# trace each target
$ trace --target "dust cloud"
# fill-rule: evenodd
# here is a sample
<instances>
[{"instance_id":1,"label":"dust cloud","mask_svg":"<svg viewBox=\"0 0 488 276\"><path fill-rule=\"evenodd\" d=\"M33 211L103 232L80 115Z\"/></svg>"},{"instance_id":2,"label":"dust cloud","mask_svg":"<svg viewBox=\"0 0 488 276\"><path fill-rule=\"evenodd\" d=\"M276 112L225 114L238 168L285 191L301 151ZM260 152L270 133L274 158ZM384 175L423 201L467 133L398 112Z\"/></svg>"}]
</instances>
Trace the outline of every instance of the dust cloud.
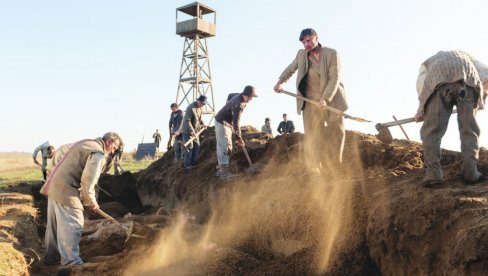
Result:
<instances>
[{"instance_id":1,"label":"dust cloud","mask_svg":"<svg viewBox=\"0 0 488 276\"><path fill-rule=\"evenodd\" d=\"M311 250L313 257L308 265L311 272L320 273L327 272L341 254L342 250L356 245L353 218L353 202L356 180L362 178L362 166L357 153L357 144L349 144L347 150L349 156L356 154L355 158L348 158L348 165L333 166L333 162L324 161L320 175L316 170L308 170L301 146L293 150L296 157L286 160L273 155L260 174L251 177L245 176L236 181L229 181L219 190L206 196L211 211L207 221L201 224L196 223L194 214L182 211L171 225L163 229L155 243L147 248L144 254L134 259L125 270L125 275L176 275L225 273L218 264L228 261L228 254L237 254L235 250L257 254L265 254L264 258L287 257L304 250Z\"/></svg>"}]
</instances>

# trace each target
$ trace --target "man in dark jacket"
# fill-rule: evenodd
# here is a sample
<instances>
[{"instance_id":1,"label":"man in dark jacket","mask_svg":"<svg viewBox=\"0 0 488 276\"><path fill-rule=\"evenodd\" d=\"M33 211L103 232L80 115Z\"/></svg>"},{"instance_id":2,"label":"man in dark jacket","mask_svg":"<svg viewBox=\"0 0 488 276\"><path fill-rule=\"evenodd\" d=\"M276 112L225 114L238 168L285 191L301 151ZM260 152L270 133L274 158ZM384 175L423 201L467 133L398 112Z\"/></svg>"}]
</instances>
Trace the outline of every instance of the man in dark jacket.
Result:
<instances>
[{"instance_id":1,"label":"man in dark jacket","mask_svg":"<svg viewBox=\"0 0 488 276\"><path fill-rule=\"evenodd\" d=\"M179 105L176 103L172 103L170 107L172 112L170 116L169 127L170 138L168 142L167 149L169 150L173 145L175 152L175 162L183 159L180 142L182 139L181 129L184 115L183 111L179 109Z\"/></svg>"},{"instance_id":2,"label":"man in dark jacket","mask_svg":"<svg viewBox=\"0 0 488 276\"><path fill-rule=\"evenodd\" d=\"M280 134L292 133L296 130L295 129L293 121L289 120L287 120L287 114L283 114L283 121L281 122L280 123L277 130Z\"/></svg>"},{"instance_id":3,"label":"man in dark jacket","mask_svg":"<svg viewBox=\"0 0 488 276\"><path fill-rule=\"evenodd\" d=\"M216 122L215 128L217 155L219 170L217 174L222 179L226 179L234 176L234 174L230 173L228 169L230 158L230 153L232 149L232 136L234 135L237 143L239 147L244 147L244 142L241 135L239 123L241 115L246 105L253 97L258 97L253 86L248 85L244 89L244 91L231 98L217 114L215 118Z\"/></svg>"}]
</instances>

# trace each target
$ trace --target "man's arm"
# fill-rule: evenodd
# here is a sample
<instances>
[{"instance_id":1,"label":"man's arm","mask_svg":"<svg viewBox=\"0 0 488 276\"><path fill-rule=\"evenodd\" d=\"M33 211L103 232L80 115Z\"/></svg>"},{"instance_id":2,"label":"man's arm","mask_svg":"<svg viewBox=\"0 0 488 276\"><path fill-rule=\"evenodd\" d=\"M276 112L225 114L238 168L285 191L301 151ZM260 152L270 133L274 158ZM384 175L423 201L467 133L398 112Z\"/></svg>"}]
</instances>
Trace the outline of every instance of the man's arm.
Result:
<instances>
[{"instance_id":1,"label":"man's arm","mask_svg":"<svg viewBox=\"0 0 488 276\"><path fill-rule=\"evenodd\" d=\"M103 152L95 152L91 153L85 165L81 178L81 192L83 201L83 205L87 206L94 211L98 209L99 207L95 197L95 186L98 182L99 177L103 168L104 162L105 161Z\"/></svg>"},{"instance_id":2,"label":"man's arm","mask_svg":"<svg viewBox=\"0 0 488 276\"><path fill-rule=\"evenodd\" d=\"M274 87L274 91L278 93L279 93L282 88L282 84L288 80L296 71L298 69L298 65L299 55L300 51L299 51L296 56L295 58L290 65L289 64L281 74L277 82Z\"/></svg>"},{"instance_id":3,"label":"man's arm","mask_svg":"<svg viewBox=\"0 0 488 276\"><path fill-rule=\"evenodd\" d=\"M295 127L293 121L289 120L289 133L293 133L295 131Z\"/></svg>"},{"instance_id":4,"label":"man's arm","mask_svg":"<svg viewBox=\"0 0 488 276\"><path fill-rule=\"evenodd\" d=\"M321 98L321 101L324 100L328 102L331 102L336 93L339 86L340 80L340 73L341 67L340 60L338 56L337 51L333 49L328 49L328 51L332 51L327 73L326 73L328 77L328 82L323 93L324 93Z\"/></svg>"},{"instance_id":5,"label":"man's arm","mask_svg":"<svg viewBox=\"0 0 488 276\"><path fill-rule=\"evenodd\" d=\"M280 122L280 123L277 129L278 133L282 134L283 130L283 122Z\"/></svg>"},{"instance_id":6,"label":"man's arm","mask_svg":"<svg viewBox=\"0 0 488 276\"><path fill-rule=\"evenodd\" d=\"M240 127L239 125L240 121L241 114L243 110L246 105L245 103L241 103L239 104L234 106L232 109L233 126L235 135L236 135L237 139L242 141L242 137Z\"/></svg>"},{"instance_id":7,"label":"man's arm","mask_svg":"<svg viewBox=\"0 0 488 276\"><path fill-rule=\"evenodd\" d=\"M36 147L34 151L32 156L33 158L34 163L38 165L42 165L37 161L37 156L40 150L41 152L43 145L39 145L41 146Z\"/></svg>"}]
</instances>

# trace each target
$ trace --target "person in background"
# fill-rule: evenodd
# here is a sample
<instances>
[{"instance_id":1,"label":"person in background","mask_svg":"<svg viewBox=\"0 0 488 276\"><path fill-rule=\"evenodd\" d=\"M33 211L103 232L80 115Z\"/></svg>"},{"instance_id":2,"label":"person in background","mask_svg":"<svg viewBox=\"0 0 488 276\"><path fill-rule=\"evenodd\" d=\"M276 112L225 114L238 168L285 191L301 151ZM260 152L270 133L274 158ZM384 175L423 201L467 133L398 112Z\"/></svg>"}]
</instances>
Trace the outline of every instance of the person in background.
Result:
<instances>
[{"instance_id":1,"label":"person in background","mask_svg":"<svg viewBox=\"0 0 488 276\"><path fill-rule=\"evenodd\" d=\"M176 103L172 103L170 107L172 112L171 113L169 123L169 128L170 138L168 141L167 149L169 150L174 146L175 153L174 160L175 162L183 160L183 156L181 146L182 138L181 129L184 116L184 112L179 109L179 105Z\"/></svg>"},{"instance_id":2,"label":"person in background","mask_svg":"<svg viewBox=\"0 0 488 276\"><path fill-rule=\"evenodd\" d=\"M47 177L47 172L46 167L47 169L48 160L46 159L51 159L53 156L55 149L53 145L51 145L49 141L46 141L46 142L35 148L35 149L33 153L33 159L34 163L41 166L41 170L43 175L43 181L46 181ZM42 164L38 162L37 157L37 156L39 152L41 152Z\"/></svg>"},{"instance_id":3,"label":"person in background","mask_svg":"<svg viewBox=\"0 0 488 276\"><path fill-rule=\"evenodd\" d=\"M193 140L187 147L190 151L185 153L184 158L184 168L189 169L197 164L198 155L200 146L199 135L197 134L202 128L206 128L202 120L202 109L205 104L207 99L205 95L200 95L197 100L189 105L186 109L183 121L182 132L183 143L187 142L193 138Z\"/></svg>"},{"instance_id":4,"label":"person in background","mask_svg":"<svg viewBox=\"0 0 488 276\"><path fill-rule=\"evenodd\" d=\"M283 114L283 120L279 125L277 131L281 134L293 133L295 130L295 129L293 121L287 119L287 114Z\"/></svg>"},{"instance_id":5,"label":"person in background","mask_svg":"<svg viewBox=\"0 0 488 276\"><path fill-rule=\"evenodd\" d=\"M270 137L273 137L271 125L270 120L270 118L265 118L265 124L261 127L261 131L266 133L270 135L272 136Z\"/></svg>"}]
</instances>

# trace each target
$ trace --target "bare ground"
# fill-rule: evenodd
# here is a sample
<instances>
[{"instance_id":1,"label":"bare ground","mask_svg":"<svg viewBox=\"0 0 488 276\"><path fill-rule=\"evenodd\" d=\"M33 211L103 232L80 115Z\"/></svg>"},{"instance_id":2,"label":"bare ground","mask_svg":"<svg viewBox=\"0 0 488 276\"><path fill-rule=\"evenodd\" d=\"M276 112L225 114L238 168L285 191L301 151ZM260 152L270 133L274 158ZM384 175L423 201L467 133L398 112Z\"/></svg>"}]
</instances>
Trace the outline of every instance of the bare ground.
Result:
<instances>
[{"instance_id":1,"label":"bare ground","mask_svg":"<svg viewBox=\"0 0 488 276\"><path fill-rule=\"evenodd\" d=\"M421 144L396 139L391 145L383 144L373 136L354 132L347 132L344 166L336 167L326 162L321 174L306 169L305 158L301 155L303 135L296 133L271 139L249 127L245 131L245 138L251 157L259 174L249 174L248 165L242 150L235 150L231 158L232 171L239 173L239 179L223 181L216 177L215 139L211 128L203 135L200 164L189 172L174 163L170 152L136 175L127 174L117 177L103 177L100 184L112 197L100 193L101 208L124 223L132 221L134 228L130 236L92 214L92 221L87 222L81 245L82 257L89 263L72 269L71 275L101 274L106 275L218 274L231 275L299 275L310 274L333 275L401 275L410 274L451 275L486 275L488 269L488 186L484 183L465 185L460 177L461 159L459 152L444 151L442 160L446 184L436 189L420 187L423 171ZM3 223L8 213L26 219L29 230L18 231L15 224L2 227L1 236L5 232L12 236L8 242L24 255L23 271L38 275L51 275L57 268L42 265L38 258L29 255L32 249L42 256L39 237L43 236L43 199L34 193L39 211L17 212L17 204L24 206L32 205L32 197L4 200L0 209ZM483 148L480 153L480 170L488 175L488 153ZM14 198L15 191L5 190L0 194L1 198ZM20 185L17 192L31 193Z\"/></svg>"}]
</instances>

